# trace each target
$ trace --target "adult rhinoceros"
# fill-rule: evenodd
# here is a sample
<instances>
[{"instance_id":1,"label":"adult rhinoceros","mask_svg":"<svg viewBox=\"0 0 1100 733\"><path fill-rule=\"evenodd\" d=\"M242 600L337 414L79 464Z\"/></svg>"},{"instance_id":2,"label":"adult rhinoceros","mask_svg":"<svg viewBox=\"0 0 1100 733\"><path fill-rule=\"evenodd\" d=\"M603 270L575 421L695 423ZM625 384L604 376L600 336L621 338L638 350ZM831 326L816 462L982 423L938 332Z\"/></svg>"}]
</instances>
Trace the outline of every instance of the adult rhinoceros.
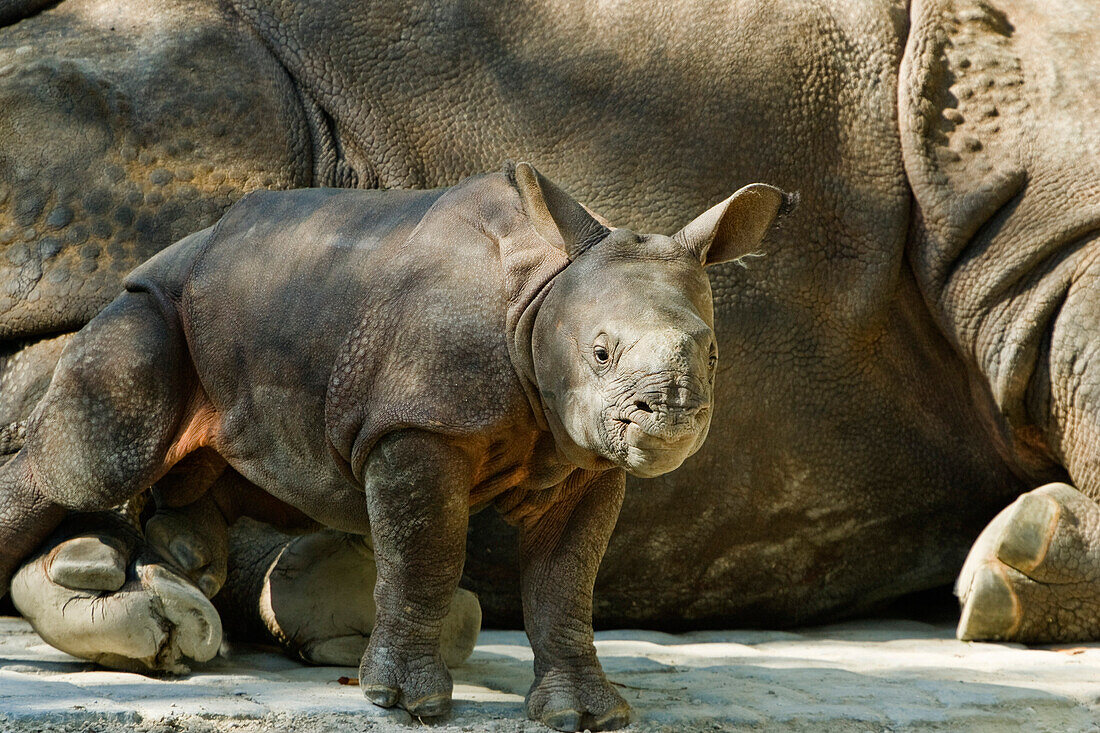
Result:
<instances>
[{"instance_id":1,"label":"adult rhinoceros","mask_svg":"<svg viewBox=\"0 0 1100 733\"><path fill-rule=\"evenodd\" d=\"M1001 512L978 542L962 577L963 637L1065 640L1100 636L1100 391L1097 235L1100 227L1100 12L1092 2L849 1L499 2L215 1L66 0L46 9L31 0L0 6L8 25L0 33L0 338L4 339L0 437L10 454L68 336L117 294L124 273L171 242L210 223L250 188L307 186L432 187L498 167L505 158L529 159L595 210L633 227L666 232L743 183L759 179L801 191L802 205L747 267L725 266L712 274L721 363L712 431L704 449L669 477L633 483L596 585L596 623L641 625L788 624L853 613L954 578L983 526ZM136 659L153 668L209 653L218 619L201 594L182 582L165 592L153 561L124 566L140 539L84 521L26 569L22 608L61 645L114 664ZM325 534L292 540L249 526L238 533L222 603L315 661L358 655L370 605L349 594L346 572L370 553L358 542ZM471 529L465 580L496 623L519 619L515 563L504 525L484 512ZM150 523L163 548L210 595L221 585L220 551L189 543L188 525L242 509L206 506L163 508ZM93 634L80 614L59 617L56 602L91 598L103 613ZM169 480L186 482L204 468L194 463Z\"/></svg>"}]
</instances>

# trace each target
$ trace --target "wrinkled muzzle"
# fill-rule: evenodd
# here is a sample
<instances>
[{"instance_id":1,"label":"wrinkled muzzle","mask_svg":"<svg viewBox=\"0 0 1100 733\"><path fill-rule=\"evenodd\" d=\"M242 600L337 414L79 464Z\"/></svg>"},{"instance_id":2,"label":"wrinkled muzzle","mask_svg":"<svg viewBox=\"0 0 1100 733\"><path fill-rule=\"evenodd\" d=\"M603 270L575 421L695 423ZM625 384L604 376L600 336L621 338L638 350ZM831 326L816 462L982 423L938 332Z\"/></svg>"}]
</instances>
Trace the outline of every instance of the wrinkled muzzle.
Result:
<instances>
[{"instance_id":1,"label":"wrinkled muzzle","mask_svg":"<svg viewBox=\"0 0 1100 733\"><path fill-rule=\"evenodd\" d=\"M605 420L610 446L618 464L632 474L642 477L651 477L666 473L678 467L701 446L709 429L711 410L711 387L709 382L694 375L667 375L647 375L637 380L631 389L624 391L607 411Z\"/></svg>"}]
</instances>

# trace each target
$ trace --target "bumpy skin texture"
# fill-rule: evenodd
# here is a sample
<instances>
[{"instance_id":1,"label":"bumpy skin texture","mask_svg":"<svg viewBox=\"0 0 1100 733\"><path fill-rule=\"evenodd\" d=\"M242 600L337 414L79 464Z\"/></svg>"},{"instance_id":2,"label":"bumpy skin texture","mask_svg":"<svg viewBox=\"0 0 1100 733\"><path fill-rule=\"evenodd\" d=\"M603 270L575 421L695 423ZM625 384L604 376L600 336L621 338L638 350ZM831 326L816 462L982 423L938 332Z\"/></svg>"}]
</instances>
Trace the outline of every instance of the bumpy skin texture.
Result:
<instances>
[{"instance_id":1,"label":"bumpy skin texture","mask_svg":"<svg viewBox=\"0 0 1100 733\"><path fill-rule=\"evenodd\" d=\"M909 254L919 285L935 317L966 363L987 411L987 422L1026 468L1060 464L1077 490L1043 488L1026 495L998 517L975 546L957 588L965 605L960 636L1028 641L1095 638L1100 596L1095 587L1097 533L1094 501L1100 497L1100 474L1097 470L1097 390L1100 383L1096 365L1096 257L1100 240L1100 106L1096 92L1100 59L1078 51L1100 39L1100 12L1089 3L1047 4L1027 1L1002 9L961 1L914 3L915 25L901 72L904 83L900 95L902 145L919 215ZM973 575L974 564L992 555L987 571Z\"/></svg>"},{"instance_id":2,"label":"bumpy skin texture","mask_svg":"<svg viewBox=\"0 0 1100 733\"><path fill-rule=\"evenodd\" d=\"M216 220L228 205L252 188L306 185L313 180L307 121L295 89L261 42L232 12L214 5L183 3L120 3L67 2L4 29L0 42L0 138L5 142L0 157L0 241L3 245L0 338L22 338L78 328L113 299L126 272L173 241Z\"/></svg>"},{"instance_id":3,"label":"bumpy skin texture","mask_svg":"<svg viewBox=\"0 0 1100 733\"><path fill-rule=\"evenodd\" d=\"M247 109L284 110L282 85L262 82L274 56L299 104L309 144L284 144L274 159L316 185L440 185L514 157L531 159L583 200L618 221L666 231L738 182L760 178L803 192L803 207L764 245L767 261L712 271L722 364L711 439L678 473L630 489L597 582L595 614L598 622L655 625L788 624L859 612L891 597L950 581L983 525L1024 491L1068 476L1091 498L1096 440L1093 419L1091 246L1097 203L1096 59L1079 50L1096 47L1100 23L1091 3L833 2L639 3L561 7L548 0L504 7L326 1L323 13L291 1L236 4L247 30L230 18L233 44L258 36L239 74L184 72L178 59L205 62L203 35L155 24L182 49L180 56L117 61L149 32L107 33L111 17L70 0L0 33L12 63L0 86L13 91L1 114L22 116L24 167L47 163L35 184L5 171L4 228L25 232L17 202L22 192L62 189L86 171L110 177L123 145L69 145L72 110L86 109L115 142L135 127L82 102L99 98L81 86L44 98L28 93L21 69L57 66L76 54L82 77L102 75L133 110L169 109L132 147L137 156L188 139L221 166L249 171L240 187L264 184L272 141L298 139L296 124L255 123L251 114L219 136L203 124L224 109L196 116L197 131L175 135L184 100L221 88L248 96ZM503 551L508 530L485 512L472 519L466 577L494 623L519 621L518 559ZM184 233L210 223L200 204L172 209L146 197L146 206ZM102 180L111 207L124 203L144 176ZM79 324L91 314L65 300L39 299L61 322ZM50 234L37 228L23 251L14 237L2 245L22 264ZM98 282L100 305L113 298L125 266ZM71 224L93 232L96 206L74 208ZM233 196L198 186L196 200L221 208ZM172 239L143 237L129 265ZM3 321L15 339L39 332L23 319ZM202 12L193 9L185 28L209 28ZM25 294L34 265L10 287Z\"/></svg>"}]
</instances>

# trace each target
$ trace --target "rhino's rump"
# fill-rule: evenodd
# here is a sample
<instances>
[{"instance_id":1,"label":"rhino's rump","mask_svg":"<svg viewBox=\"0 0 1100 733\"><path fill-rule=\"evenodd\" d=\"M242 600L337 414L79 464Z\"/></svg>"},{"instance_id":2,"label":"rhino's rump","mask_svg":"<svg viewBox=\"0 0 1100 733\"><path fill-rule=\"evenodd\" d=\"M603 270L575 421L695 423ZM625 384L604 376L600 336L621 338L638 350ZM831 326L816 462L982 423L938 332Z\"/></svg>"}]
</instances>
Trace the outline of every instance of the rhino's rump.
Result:
<instances>
[{"instance_id":1,"label":"rhino's rump","mask_svg":"<svg viewBox=\"0 0 1100 733\"><path fill-rule=\"evenodd\" d=\"M370 273L389 242L403 240L439 192L398 195L320 189L276 193L259 191L238 203L213 229L184 239L133 273L127 286L152 291L177 312L199 381L219 418L215 447L246 478L326 524L356 531L367 527L361 492L351 485L330 452L325 436L324 405L330 369L371 284Z\"/></svg>"},{"instance_id":2,"label":"rhino's rump","mask_svg":"<svg viewBox=\"0 0 1100 733\"><path fill-rule=\"evenodd\" d=\"M504 339L504 307L499 285L499 257L485 236L463 237L464 227L417 228L441 192L372 192L314 189L288 192L257 192L233 208L205 238L187 238L137 273L144 289L154 291L178 313L199 382L219 418L214 447L247 479L327 525L359 532L367 527L362 491L350 474L348 438L333 443L332 415L354 437L367 422L373 437L407 426L453 433L474 433L521 406L522 394L511 371ZM343 401L333 411L334 393Z\"/></svg>"}]
</instances>

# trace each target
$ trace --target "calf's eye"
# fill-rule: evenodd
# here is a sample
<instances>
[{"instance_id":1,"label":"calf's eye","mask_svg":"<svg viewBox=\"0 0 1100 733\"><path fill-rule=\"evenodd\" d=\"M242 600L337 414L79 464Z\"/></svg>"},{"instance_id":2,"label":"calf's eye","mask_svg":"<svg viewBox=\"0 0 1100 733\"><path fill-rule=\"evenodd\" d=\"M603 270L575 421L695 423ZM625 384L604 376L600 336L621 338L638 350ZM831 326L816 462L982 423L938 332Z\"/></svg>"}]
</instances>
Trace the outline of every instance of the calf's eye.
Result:
<instances>
[{"instance_id":1,"label":"calf's eye","mask_svg":"<svg viewBox=\"0 0 1100 733\"><path fill-rule=\"evenodd\" d=\"M605 347L601 346L595 346L592 352L597 363L604 364L608 362L609 358L609 353Z\"/></svg>"}]
</instances>

